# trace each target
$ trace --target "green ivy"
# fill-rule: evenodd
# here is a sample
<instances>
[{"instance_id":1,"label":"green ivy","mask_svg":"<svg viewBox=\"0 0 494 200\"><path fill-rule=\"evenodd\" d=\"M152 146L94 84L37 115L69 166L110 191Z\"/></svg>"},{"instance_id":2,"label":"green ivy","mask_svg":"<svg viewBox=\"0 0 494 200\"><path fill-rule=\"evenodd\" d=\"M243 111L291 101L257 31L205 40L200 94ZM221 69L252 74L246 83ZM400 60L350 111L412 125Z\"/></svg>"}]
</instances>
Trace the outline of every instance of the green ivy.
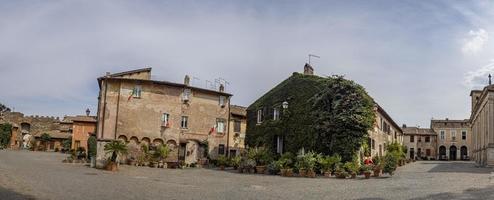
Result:
<instances>
[{"instance_id":1,"label":"green ivy","mask_svg":"<svg viewBox=\"0 0 494 200\"><path fill-rule=\"evenodd\" d=\"M247 111L248 121L247 125L246 144L252 147L264 146L274 152L276 151L276 137L282 137L284 141L284 151L294 153L302 148L329 155L340 154L343 161L350 161L355 153L359 150L361 143L367 136L367 131L371 129L375 120L374 103L363 87L351 81L339 76L329 77L322 77L296 73L281 83L248 107ZM261 124L257 124L257 111L262 110L264 120ZM273 120L273 109L279 109L281 120ZM285 100L290 104L285 111L281 106Z\"/></svg>"},{"instance_id":2,"label":"green ivy","mask_svg":"<svg viewBox=\"0 0 494 200\"><path fill-rule=\"evenodd\" d=\"M10 142L12 127L12 125L7 123L8 124L0 124L0 146L3 147L7 147Z\"/></svg>"}]
</instances>

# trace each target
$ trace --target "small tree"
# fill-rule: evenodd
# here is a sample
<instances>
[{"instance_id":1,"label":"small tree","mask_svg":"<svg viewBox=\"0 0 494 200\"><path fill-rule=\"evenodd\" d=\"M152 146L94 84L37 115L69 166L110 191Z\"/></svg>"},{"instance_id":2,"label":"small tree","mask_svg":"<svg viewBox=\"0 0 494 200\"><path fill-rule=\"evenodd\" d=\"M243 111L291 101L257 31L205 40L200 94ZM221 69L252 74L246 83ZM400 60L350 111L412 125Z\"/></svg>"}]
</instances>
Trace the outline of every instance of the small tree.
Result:
<instances>
[{"instance_id":1,"label":"small tree","mask_svg":"<svg viewBox=\"0 0 494 200\"><path fill-rule=\"evenodd\" d=\"M117 161L117 157L120 155L124 155L127 154L127 147L125 143L119 140L115 140L111 142L106 144L105 143L104 149L107 154L111 154L110 161L115 163Z\"/></svg>"},{"instance_id":2,"label":"small tree","mask_svg":"<svg viewBox=\"0 0 494 200\"><path fill-rule=\"evenodd\" d=\"M90 136L88 139L87 143L88 149L88 157L91 158L96 156L97 152L97 140L95 136Z\"/></svg>"},{"instance_id":3,"label":"small tree","mask_svg":"<svg viewBox=\"0 0 494 200\"><path fill-rule=\"evenodd\" d=\"M51 140L51 138L50 134L46 133L43 133L40 137L40 141L42 142L44 150L45 151L47 150L47 146L48 142L52 141Z\"/></svg>"},{"instance_id":4,"label":"small tree","mask_svg":"<svg viewBox=\"0 0 494 200\"><path fill-rule=\"evenodd\" d=\"M392 176L394 171L396 170L398 162L398 159L396 155L389 153L387 153L384 158L383 169L383 173L387 173L391 175Z\"/></svg>"},{"instance_id":5,"label":"small tree","mask_svg":"<svg viewBox=\"0 0 494 200\"><path fill-rule=\"evenodd\" d=\"M163 161L167 158L170 151L170 150L166 144L162 144L164 145L159 145L156 150L155 153L155 154L159 161Z\"/></svg>"},{"instance_id":6,"label":"small tree","mask_svg":"<svg viewBox=\"0 0 494 200\"><path fill-rule=\"evenodd\" d=\"M72 136L70 136L65 140L64 140L62 144L65 151L69 151L71 149L72 141Z\"/></svg>"},{"instance_id":7,"label":"small tree","mask_svg":"<svg viewBox=\"0 0 494 200\"><path fill-rule=\"evenodd\" d=\"M7 147L10 142L11 134L12 127L11 124L1 124L0 127L0 147Z\"/></svg>"}]
</instances>

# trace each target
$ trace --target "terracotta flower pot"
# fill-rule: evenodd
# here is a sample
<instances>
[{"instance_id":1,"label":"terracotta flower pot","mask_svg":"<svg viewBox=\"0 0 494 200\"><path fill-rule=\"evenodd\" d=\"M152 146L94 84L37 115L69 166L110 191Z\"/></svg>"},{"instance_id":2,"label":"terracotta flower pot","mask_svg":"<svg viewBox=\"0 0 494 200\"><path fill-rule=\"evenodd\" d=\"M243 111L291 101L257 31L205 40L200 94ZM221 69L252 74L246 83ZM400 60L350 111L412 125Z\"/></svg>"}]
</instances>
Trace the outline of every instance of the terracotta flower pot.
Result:
<instances>
[{"instance_id":1,"label":"terracotta flower pot","mask_svg":"<svg viewBox=\"0 0 494 200\"><path fill-rule=\"evenodd\" d=\"M221 165L219 166L220 170L224 170L225 169L225 165Z\"/></svg>"},{"instance_id":2,"label":"terracotta flower pot","mask_svg":"<svg viewBox=\"0 0 494 200\"><path fill-rule=\"evenodd\" d=\"M314 170L307 170L306 175L307 177L312 178L316 178L316 174Z\"/></svg>"},{"instance_id":3,"label":"terracotta flower pot","mask_svg":"<svg viewBox=\"0 0 494 200\"><path fill-rule=\"evenodd\" d=\"M365 179L369 179L371 175L371 172L369 171L365 171L367 172L364 172Z\"/></svg>"},{"instance_id":4,"label":"terracotta flower pot","mask_svg":"<svg viewBox=\"0 0 494 200\"><path fill-rule=\"evenodd\" d=\"M287 170L285 169L280 169L280 175L282 176L286 176L286 174Z\"/></svg>"},{"instance_id":5,"label":"terracotta flower pot","mask_svg":"<svg viewBox=\"0 0 494 200\"><path fill-rule=\"evenodd\" d=\"M307 173L308 172L304 169L299 169L299 176L301 177L305 177Z\"/></svg>"},{"instance_id":6,"label":"terracotta flower pot","mask_svg":"<svg viewBox=\"0 0 494 200\"><path fill-rule=\"evenodd\" d=\"M257 174L264 174L266 169L266 166L256 166L256 170Z\"/></svg>"},{"instance_id":7,"label":"terracotta flower pot","mask_svg":"<svg viewBox=\"0 0 494 200\"><path fill-rule=\"evenodd\" d=\"M285 169L286 171L286 175L285 173L286 177L292 177L293 175L293 169Z\"/></svg>"},{"instance_id":8,"label":"terracotta flower pot","mask_svg":"<svg viewBox=\"0 0 494 200\"><path fill-rule=\"evenodd\" d=\"M117 163L113 162L110 161L106 166L106 170L111 171L117 171L118 169L117 167Z\"/></svg>"},{"instance_id":9,"label":"terracotta flower pot","mask_svg":"<svg viewBox=\"0 0 494 200\"><path fill-rule=\"evenodd\" d=\"M326 171L325 173L324 171L324 176L328 178L330 178L332 175L330 171Z\"/></svg>"},{"instance_id":10,"label":"terracotta flower pot","mask_svg":"<svg viewBox=\"0 0 494 200\"><path fill-rule=\"evenodd\" d=\"M354 179L355 179L357 174L355 173L351 173L351 178Z\"/></svg>"},{"instance_id":11,"label":"terracotta flower pot","mask_svg":"<svg viewBox=\"0 0 494 200\"><path fill-rule=\"evenodd\" d=\"M374 177L379 177L381 172L381 169L374 169L373 171Z\"/></svg>"}]
</instances>

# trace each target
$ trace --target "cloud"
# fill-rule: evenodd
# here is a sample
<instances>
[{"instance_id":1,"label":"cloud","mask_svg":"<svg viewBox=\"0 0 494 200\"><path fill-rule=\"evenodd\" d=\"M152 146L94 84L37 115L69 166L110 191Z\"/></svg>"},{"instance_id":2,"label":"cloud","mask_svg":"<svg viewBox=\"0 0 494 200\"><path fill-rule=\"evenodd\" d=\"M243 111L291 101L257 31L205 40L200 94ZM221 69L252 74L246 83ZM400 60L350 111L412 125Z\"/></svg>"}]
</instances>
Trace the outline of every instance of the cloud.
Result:
<instances>
[{"instance_id":1,"label":"cloud","mask_svg":"<svg viewBox=\"0 0 494 200\"><path fill-rule=\"evenodd\" d=\"M469 35L467 39L465 39L464 46L463 44L462 51L463 53L469 55L475 54L483 50L483 49L489 38L488 32L481 28L478 31L470 30L468 34Z\"/></svg>"},{"instance_id":2,"label":"cloud","mask_svg":"<svg viewBox=\"0 0 494 200\"><path fill-rule=\"evenodd\" d=\"M468 88L475 89L480 89L487 85L488 83L488 75L493 73L494 71L494 59L491 59L489 63L483 66L476 70L468 72L467 73L465 77L464 83Z\"/></svg>"}]
</instances>

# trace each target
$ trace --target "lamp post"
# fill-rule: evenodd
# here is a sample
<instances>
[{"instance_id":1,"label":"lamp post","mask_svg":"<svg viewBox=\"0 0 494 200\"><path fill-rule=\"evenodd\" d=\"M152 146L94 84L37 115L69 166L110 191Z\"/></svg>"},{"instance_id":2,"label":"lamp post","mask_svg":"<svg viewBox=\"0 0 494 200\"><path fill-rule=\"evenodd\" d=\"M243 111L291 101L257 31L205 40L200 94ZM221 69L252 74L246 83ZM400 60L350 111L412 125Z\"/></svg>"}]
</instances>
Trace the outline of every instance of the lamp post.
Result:
<instances>
[{"instance_id":1,"label":"lamp post","mask_svg":"<svg viewBox=\"0 0 494 200\"><path fill-rule=\"evenodd\" d=\"M278 153L282 154L283 153L284 139L284 133L285 135L288 130L287 125L288 124L285 124L285 130L282 136L278 136L277 141L277 145L278 145L277 149ZM283 101L285 102L282 102L283 114L283 118L284 122L287 123L287 121L285 119L289 118L288 117L287 111L289 103L287 101Z\"/></svg>"}]
</instances>

